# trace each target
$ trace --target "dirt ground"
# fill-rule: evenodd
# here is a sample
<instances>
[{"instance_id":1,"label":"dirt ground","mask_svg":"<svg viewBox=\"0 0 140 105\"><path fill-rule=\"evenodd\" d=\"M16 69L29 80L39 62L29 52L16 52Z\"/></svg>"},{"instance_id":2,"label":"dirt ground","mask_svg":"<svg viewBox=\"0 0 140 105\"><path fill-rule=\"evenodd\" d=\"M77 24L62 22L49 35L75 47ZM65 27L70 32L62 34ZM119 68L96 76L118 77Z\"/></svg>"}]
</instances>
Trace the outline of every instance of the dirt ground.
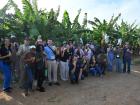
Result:
<instances>
[{"instance_id":1,"label":"dirt ground","mask_svg":"<svg viewBox=\"0 0 140 105\"><path fill-rule=\"evenodd\" d=\"M50 87L46 85L45 84L46 89L45 93L36 92L36 91L32 93L29 97L23 97L21 94L21 90L17 88L14 88L13 92L9 94L6 94L1 92L0 95L0 105L140 105L140 64L136 65L132 65L132 70L133 70L131 74L125 74L121 73L121 74L113 72L114 73L107 73L103 78L95 77L90 76L84 80L81 81L79 85L72 85L68 82L62 82L61 80L61 86L54 86Z\"/></svg>"}]
</instances>

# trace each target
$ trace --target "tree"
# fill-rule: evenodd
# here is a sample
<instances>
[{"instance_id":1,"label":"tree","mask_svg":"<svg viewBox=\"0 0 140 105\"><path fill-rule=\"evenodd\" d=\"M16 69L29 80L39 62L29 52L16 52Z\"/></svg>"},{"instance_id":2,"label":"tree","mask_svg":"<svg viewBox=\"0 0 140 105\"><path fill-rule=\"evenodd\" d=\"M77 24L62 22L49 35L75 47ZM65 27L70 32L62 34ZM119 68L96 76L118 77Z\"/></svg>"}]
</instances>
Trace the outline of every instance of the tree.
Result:
<instances>
[{"instance_id":1,"label":"tree","mask_svg":"<svg viewBox=\"0 0 140 105\"><path fill-rule=\"evenodd\" d=\"M121 25L118 25L116 29L117 29L118 33L119 33L121 38L122 38L123 42L128 42L132 45L136 45L137 43L137 42L139 35L137 32L137 24L136 26L134 21L132 24L128 24L126 21L125 23L122 19Z\"/></svg>"},{"instance_id":2,"label":"tree","mask_svg":"<svg viewBox=\"0 0 140 105\"><path fill-rule=\"evenodd\" d=\"M88 20L87 17L87 13L85 13L85 17L84 15L82 26L79 22L79 18L81 13L81 9L78 10L78 13L75 18L73 22L70 21L69 13L66 11L64 11L62 22L58 21L58 17L60 12L60 5L56 11L55 12L52 8L50 11L42 10L38 10L37 0L32 0L32 4L29 0L22 0L23 8L23 12L18 8L17 4L15 4L13 0L9 0L5 6L0 10L0 37L9 36L14 33L21 41L25 34L30 36L34 41L38 37L36 36L41 35L45 40L49 38L53 39L56 43L61 44L64 40L67 41L71 39L79 43L81 37L86 44L89 41L95 41L99 43L97 44L104 45L105 43L104 36L105 32L108 36L109 35L110 40L109 44L110 43L116 44L118 38L122 38L125 43L127 41L133 45L138 44L140 39L140 29L135 23L135 21L133 24L129 24L126 22L122 21L120 25L116 23L122 14L118 14L118 16L114 17L114 14L111 18L110 21L106 21L105 19L102 21L99 19L95 17L93 21ZM14 14L7 14L7 10L12 9L10 8L14 8ZM87 28L87 23L91 24L92 25L92 29Z\"/></svg>"},{"instance_id":3,"label":"tree","mask_svg":"<svg viewBox=\"0 0 140 105\"><path fill-rule=\"evenodd\" d=\"M115 28L115 25L117 21L121 15L120 13L117 17L112 16L111 20L108 22L104 19L102 22L97 18L95 16L94 21L90 21L89 19L88 23L92 25L93 29L93 33L94 41L95 39L98 43L98 44L102 45L105 44L104 39L104 35L103 37L104 33L105 33L109 35L110 39L111 42L109 43L114 43L114 42L116 38L115 34L116 35L115 31L116 33L114 26Z\"/></svg>"},{"instance_id":4,"label":"tree","mask_svg":"<svg viewBox=\"0 0 140 105\"><path fill-rule=\"evenodd\" d=\"M71 23L68 12L66 11L64 11L62 22L62 26L64 29L63 35L62 36L68 39L70 39L72 35L71 24ZM66 40L66 39L65 38L65 40Z\"/></svg>"}]
</instances>

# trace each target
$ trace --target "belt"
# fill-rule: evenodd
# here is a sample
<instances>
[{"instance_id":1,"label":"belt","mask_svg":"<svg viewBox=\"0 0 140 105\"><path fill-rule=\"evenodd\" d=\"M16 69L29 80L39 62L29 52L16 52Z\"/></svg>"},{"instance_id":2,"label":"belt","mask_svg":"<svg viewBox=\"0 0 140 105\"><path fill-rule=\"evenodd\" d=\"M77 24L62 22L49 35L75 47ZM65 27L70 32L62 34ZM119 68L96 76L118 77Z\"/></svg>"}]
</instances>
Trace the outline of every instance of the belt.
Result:
<instances>
[{"instance_id":1,"label":"belt","mask_svg":"<svg viewBox=\"0 0 140 105\"><path fill-rule=\"evenodd\" d=\"M119 58L121 57L117 57L115 58Z\"/></svg>"},{"instance_id":2,"label":"belt","mask_svg":"<svg viewBox=\"0 0 140 105\"><path fill-rule=\"evenodd\" d=\"M54 59L48 59L46 60L52 61L56 60Z\"/></svg>"}]
</instances>

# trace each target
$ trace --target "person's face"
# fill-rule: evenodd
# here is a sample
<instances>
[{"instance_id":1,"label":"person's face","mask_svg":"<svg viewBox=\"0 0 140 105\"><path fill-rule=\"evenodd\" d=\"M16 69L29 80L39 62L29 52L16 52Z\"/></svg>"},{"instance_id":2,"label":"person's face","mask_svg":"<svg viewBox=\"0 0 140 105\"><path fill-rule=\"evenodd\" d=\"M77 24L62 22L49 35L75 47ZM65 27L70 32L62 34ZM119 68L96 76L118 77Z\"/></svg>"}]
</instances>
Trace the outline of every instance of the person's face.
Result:
<instances>
[{"instance_id":1,"label":"person's face","mask_svg":"<svg viewBox=\"0 0 140 105\"><path fill-rule=\"evenodd\" d=\"M74 46L73 43L68 44L71 46L69 47L73 47Z\"/></svg>"},{"instance_id":2,"label":"person's face","mask_svg":"<svg viewBox=\"0 0 140 105\"><path fill-rule=\"evenodd\" d=\"M9 46L10 42L10 40L9 39L5 39L5 45Z\"/></svg>"},{"instance_id":3,"label":"person's face","mask_svg":"<svg viewBox=\"0 0 140 105\"><path fill-rule=\"evenodd\" d=\"M80 47L78 47L78 50L80 50Z\"/></svg>"},{"instance_id":4,"label":"person's face","mask_svg":"<svg viewBox=\"0 0 140 105\"><path fill-rule=\"evenodd\" d=\"M126 44L125 47L128 48L128 44Z\"/></svg>"},{"instance_id":5,"label":"person's face","mask_svg":"<svg viewBox=\"0 0 140 105\"><path fill-rule=\"evenodd\" d=\"M53 43L53 41L52 40L48 40L48 45L52 45Z\"/></svg>"},{"instance_id":6,"label":"person's face","mask_svg":"<svg viewBox=\"0 0 140 105\"><path fill-rule=\"evenodd\" d=\"M24 40L24 44L27 45L29 45L29 40Z\"/></svg>"},{"instance_id":7,"label":"person's face","mask_svg":"<svg viewBox=\"0 0 140 105\"><path fill-rule=\"evenodd\" d=\"M32 48L31 51L33 53L37 50L34 48Z\"/></svg>"},{"instance_id":8,"label":"person's face","mask_svg":"<svg viewBox=\"0 0 140 105\"><path fill-rule=\"evenodd\" d=\"M38 41L38 44L43 45L43 41Z\"/></svg>"},{"instance_id":9,"label":"person's face","mask_svg":"<svg viewBox=\"0 0 140 105\"><path fill-rule=\"evenodd\" d=\"M68 49L71 47L67 44L66 47Z\"/></svg>"},{"instance_id":10,"label":"person's face","mask_svg":"<svg viewBox=\"0 0 140 105\"><path fill-rule=\"evenodd\" d=\"M109 48L112 48L112 45L109 45Z\"/></svg>"}]
</instances>

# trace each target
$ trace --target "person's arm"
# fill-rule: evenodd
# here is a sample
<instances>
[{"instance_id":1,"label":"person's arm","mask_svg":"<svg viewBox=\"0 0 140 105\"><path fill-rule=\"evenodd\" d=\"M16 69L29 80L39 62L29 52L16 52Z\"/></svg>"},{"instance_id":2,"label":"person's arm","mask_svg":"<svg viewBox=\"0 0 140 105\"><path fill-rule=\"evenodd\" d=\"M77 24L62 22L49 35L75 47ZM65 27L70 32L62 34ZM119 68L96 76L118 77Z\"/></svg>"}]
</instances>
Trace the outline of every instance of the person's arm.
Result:
<instances>
[{"instance_id":1,"label":"person's arm","mask_svg":"<svg viewBox=\"0 0 140 105\"><path fill-rule=\"evenodd\" d=\"M94 59L94 63L93 66L95 66L96 65L96 61Z\"/></svg>"},{"instance_id":2,"label":"person's arm","mask_svg":"<svg viewBox=\"0 0 140 105\"><path fill-rule=\"evenodd\" d=\"M127 52L131 53L132 55L133 51L129 49L128 49L127 48Z\"/></svg>"},{"instance_id":3,"label":"person's arm","mask_svg":"<svg viewBox=\"0 0 140 105\"><path fill-rule=\"evenodd\" d=\"M80 55L84 56L84 52L81 48L80 52L81 54Z\"/></svg>"},{"instance_id":4,"label":"person's arm","mask_svg":"<svg viewBox=\"0 0 140 105\"><path fill-rule=\"evenodd\" d=\"M81 67L78 79L79 81L81 78L83 69Z\"/></svg>"},{"instance_id":5,"label":"person's arm","mask_svg":"<svg viewBox=\"0 0 140 105\"><path fill-rule=\"evenodd\" d=\"M107 54L110 50L110 48L107 48Z\"/></svg>"},{"instance_id":6,"label":"person's arm","mask_svg":"<svg viewBox=\"0 0 140 105\"><path fill-rule=\"evenodd\" d=\"M43 50L43 55L47 56L46 52L44 51Z\"/></svg>"},{"instance_id":7,"label":"person's arm","mask_svg":"<svg viewBox=\"0 0 140 105\"><path fill-rule=\"evenodd\" d=\"M64 57L66 51L65 47L61 52L61 57Z\"/></svg>"},{"instance_id":8,"label":"person's arm","mask_svg":"<svg viewBox=\"0 0 140 105\"><path fill-rule=\"evenodd\" d=\"M85 71L87 68L87 63L85 63L84 68Z\"/></svg>"},{"instance_id":9,"label":"person's arm","mask_svg":"<svg viewBox=\"0 0 140 105\"><path fill-rule=\"evenodd\" d=\"M61 53L61 57L64 57L64 52L65 54L64 49Z\"/></svg>"},{"instance_id":10,"label":"person's arm","mask_svg":"<svg viewBox=\"0 0 140 105\"><path fill-rule=\"evenodd\" d=\"M11 53L10 50L8 54L4 56L0 56L0 59L4 59L7 58L11 56Z\"/></svg>"},{"instance_id":11,"label":"person's arm","mask_svg":"<svg viewBox=\"0 0 140 105\"><path fill-rule=\"evenodd\" d=\"M21 45L20 44L17 54L18 56L22 54L23 50L23 46Z\"/></svg>"},{"instance_id":12,"label":"person's arm","mask_svg":"<svg viewBox=\"0 0 140 105\"><path fill-rule=\"evenodd\" d=\"M36 58L29 53L25 53L24 58L24 62L33 62L35 59Z\"/></svg>"},{"instance_id":13,"label":"person's arm","mask_svg":"<svg viewBox=\"0 0 140 105\"><path fill-rule=\"evenodd\" d=\"M32 58L27 58L23 60L26 62L34 62L35 61L35 57L30 57Z\"/></svg>"},{"instance_id":14,"label":"person's arm","mask_svg":"<svg viewBox=\"0 0 140 105\"><path fill-rule=\"evenodd\" d=\"M24 61L27 62L31 62L32 60L32 58L26 58L25 56Z\"/></svg>"},{"instance_id":15,"label":"person's arm","mask_svg":"<svg viewBox=\"0 0 140 105\"><path fill-rule=\"evenodd\" d=\"M73 63L74 67L72 70L72 73L74 73L76 68L76 62Z\"/></svg>"}]
</instances>

